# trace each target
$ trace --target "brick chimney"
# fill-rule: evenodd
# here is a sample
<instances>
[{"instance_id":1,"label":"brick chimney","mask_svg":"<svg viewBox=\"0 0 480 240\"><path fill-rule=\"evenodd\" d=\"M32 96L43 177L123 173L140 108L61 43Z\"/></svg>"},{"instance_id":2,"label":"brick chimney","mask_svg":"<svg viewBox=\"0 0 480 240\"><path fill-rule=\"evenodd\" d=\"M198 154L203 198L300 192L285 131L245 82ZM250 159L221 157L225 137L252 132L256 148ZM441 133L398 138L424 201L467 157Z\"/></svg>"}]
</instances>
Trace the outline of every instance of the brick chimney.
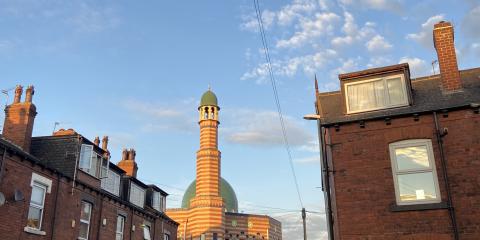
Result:
<instances>
[{"instance_id":1,"label":"brick chimney","mask_svg":"<svg viewBox=\"0 0 480 240\"><path fill-rule=\"evenodd\" d=\"M2 133L3 137L11 141L15 144L19 146L28 153L30 150L31 140L34 122L35 117L37 113L36 110L36 106L32 102L32 98L34 94L34 86L28 86L26 90L26 94L25 101L21 103L21 98L23 91L23 86L18 85L15 90L14 102L10 105L5 108L5 119Z\"/></svg>"},{"instance_id":2,"label":"brick chimney","mask_svg":"<svg viewBox=\"0 0 480 240\"><path fill-rule=\"evenodd\" d=\"M136 153L134 149L123 149L122 156L122 160L116 165L126 172L126 175L131 176L136 178L137 174L138 167L135 161L135 159Z\"/></svg>"},{"instance_id":3,"label":"brick chimney","mask_svg":"<svg viewBox=\"0 0 480 240\"><path fill-rule=\"evenodd\" d=\"M442 90L446 93L458 91L462 90L462 83L460 77L455 50L454 41L454 30L452 24L449 22L442 21L434 25L433 36L434 45L436 50L439 64Z\"/></svg>"}]
</instances>

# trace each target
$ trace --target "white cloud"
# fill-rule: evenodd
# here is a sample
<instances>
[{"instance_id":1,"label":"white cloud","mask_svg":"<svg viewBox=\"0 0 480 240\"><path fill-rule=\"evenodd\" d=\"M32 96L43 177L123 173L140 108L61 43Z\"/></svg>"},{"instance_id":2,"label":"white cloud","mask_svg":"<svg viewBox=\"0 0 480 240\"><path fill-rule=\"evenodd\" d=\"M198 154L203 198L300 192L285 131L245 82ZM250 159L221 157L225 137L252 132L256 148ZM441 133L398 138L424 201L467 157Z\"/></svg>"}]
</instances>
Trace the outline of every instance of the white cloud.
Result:
<instances>
[{"instance_id":1,"label":"white cloud","mask_svg":"<svg viewBox=\"0 0 480 240\"><path fill-rule=\"evenodd\" d=\"M277 13L278 19L278 23L281 25L287 25L292 23L295 19L299 18L303 18L305 14L311 13L315 11L317 8L317 2L313 0L294 0L292 4L289 4L285 6Z\"/></svg>"},{"instance_id":2,"label":"white cloud","mask_svg":"<svg viewBox=\"0 0 480 240\"><path fill-rule=\"evenodd\" d=\"M316 155L315 155L307 157L294 159L294 162L300 164L319 164L320 162L320 155L318 154Z\"/></svg>"},{"instance_id":3,"label":"white cloud","mask_svg":"<svg viewBox=\"0 0 480 240\"><path fill-rule=\"evenodd\" d=\"M183 101L179 101L180 103L169 105L142 101L134 99L123 101L123 107L134 114L127 115L140 122L139 127L140 125L141 130L147 132L168 131L193 132L196 128L196 123L197 117L194 111L190 111L196 109L194 101L189 100ZM192 109L187 112L185 109Z\"/></svg>"},{"instance_id":4,"label":"white cloud","mask_svg":"<svg viewBox=\"0 0 480 240\"><path fill-rule=\"evenodd\" d=\"M285 60L272 62L272 66L274 74L278 76L286 76L290 77L295 75L301 70L307 74L313 74L317 70L325 66L329 60L337 55L336 51L330 49L324 51L318 52L314 54L295 57ZM267 82L269 74L268 67L267 63L262 63L257 66L253 69L246 73L240 78L243 80L255 79L257 84L262 84Z\"/></svg>"},{"instance_id":5,"label":"white cloud","mask_svg":"<svg viewBox=\"0 0 480 240\"><path fill-rule=\"evenodd\" d=\"M352 14L345 11L344 14L344 24L341 31L346 34L343 36L339 36L335 37L331 40L331 44L335 47L339 48L347 46L352 44L355 42L360 41L366 38L375 34L375 23L371 22L366 22L363 27L359 29Z\"/></svg>"},{"instance_id":6,"label":"white cloud","mask_svg":"<svg viewBox=\"0 0 480 240\"><path fill-rule=\"evenodd\" d=\"M278 113L273 111L264 111L248 109L241 110L237 110L234 112L228 112L226 118L228 119L230 127L224 128L222 130L225 137L228 142L238 144L254 146L280 146L284 144L284 142ZM292 146L299 146L308 144L309 141L312 141L313 137L308 130L304 127L304 123L292 117L284 115L283 116L289 144Z\"/></svg>"},{"instance_id":7,"label":"white cloud","mask_svg":"<svg viewBox=\"0 0 480 240\"><path fill-rule=\"evenodd\" d=\"M462 29L466 36L470 37L476 40L480 40L480 31L478 31L479 24L480 22L480 3L476 3L479 4L468 12L463 20L462 25Z\"/></svg>"},{"instance_id":8,"label":"white cloud","mask_svg":"<svg viewBox=\"0 0 480 240\"><path fill-rule=\"evenodd\" d=\"M355 58L357 59L350 58L346 60L340 59L340 60L342 63L342 65L336 68L331 71L331 77L334 78L335 78L340 74L346 73L358 70L359 66L358 62L362 59L360 58Z\"/></svg>"},{"instance_id":9,"label":"white cloud","mask_svg":"<svg viewBox=\"0 0 480 240\"><path fill-rule=\"evenodd\" d=\"M370 52L383 52L389 50L393 47L384 37L378 34L377 34L366 43L365 45Z\"/></svg>"},{"instance_id":10,"label":"white cloud","mask_svg":"<svg viewBox=\"0 0 480 240\"><path fill-rule=\"evenodd\" d=\"M276 47L281 48L296 48L300 47L306 43L310 41L315 41L319 36L331 33L334 29L335 24L340 18L337 14L329 12L331 13L322 13L316 14L314 19L302 19L299 23L300 31L295 32L293 36L288 39L282 39L277 42Z\"/></svg>"},{"instance_id":11,"label":"white cloud","mask_svg":"<svg viewBox=\"0 0 480 240\"><path fill-rule=\"evenodd\" d=\"M83 1L80 6L77 7L77 11L69 20L70 23L75 26L76 30L82 32L99 32L116 27L120 22L115 10L110 7L102 8L88 5Z\"/></svg>"},{"instance_id":12,"label":"white cloud","mask_svg":"<svg viewBox=\"0 0 480 240\"><path fill-rule=\"evenodd\" d=\"M421 25L421 29L420 32L407 34L405 39L408 39L413 40L419 43L425 47L430 48L433 46L433 28L434 24L440 21L444 20L444 16L445 15L441 14L440 15L436 15L431 17L425 22Z\"/></svg>"},{"instance_id":13,"label":"white cloud","mask_svg":"<svg viewBox=\"0 0 480 240\"><path fill-rule=\"evenodd\" d=\"M427 75L431 74L431 66L430 66L422 59L414 57L402 57L399 62L400 63L408 63L410 68L410 70L412 77L418 77Z\"/></svg>"},{"instance_id":14,"label":"white cloud","mask_svg":"<svg viewBox=\"0 0 480 240\"><path fill-rule=\"evenodd\" d=\"M368 63L367 66L369 68L379 67L393 64L394 62L391 58L384 56L375 56L371 58L370 59Z\"/></svg>"},{"instance_id":15,"label":"white cloud","mask_svg":"<svg viewBox=\"0 0 480 240\"><path fill-rule=\"evenodd\" d=\"M403 9L403 5L402 5L401 1L397 0L340 0L339 2L346 6L350 6L365 9L382 10L386 10L391 11L397 13L401 13Z\"/></svg>"},{"instance_id":16,"label":"white cloud","mask_svg":"<svg viewBox=\"0 0 480 240\"><path fill-rule=\"evenodd\" d=\"M274 218L282 222L282 235L283 239L294 240L303 240L303 228L301 215L300 211L297 213L284 214L279 216L273 215ZM315 213L315 214L307 212L306 222L307 224L307 235L309 239L322 240L327 240L326 219L325 214L319 213Z\"/></svg>"},{"instance_id":17,"label":"white cloud","mask_svg":"<svg viewBox=\"0 0 480 240\"><path fill-rule=\"evenodd\" d=\"M242 30L245 30L253 32L258 32L259 30L258 22L257 18L255 14L250 14L246 15L243 15L242 18L243 22L239 25ZM264 28L267 29L271 28L274 24L275 23L276 13L268 10L264 10L261 15L263 23Z\"/></svg>"}]
</instances>

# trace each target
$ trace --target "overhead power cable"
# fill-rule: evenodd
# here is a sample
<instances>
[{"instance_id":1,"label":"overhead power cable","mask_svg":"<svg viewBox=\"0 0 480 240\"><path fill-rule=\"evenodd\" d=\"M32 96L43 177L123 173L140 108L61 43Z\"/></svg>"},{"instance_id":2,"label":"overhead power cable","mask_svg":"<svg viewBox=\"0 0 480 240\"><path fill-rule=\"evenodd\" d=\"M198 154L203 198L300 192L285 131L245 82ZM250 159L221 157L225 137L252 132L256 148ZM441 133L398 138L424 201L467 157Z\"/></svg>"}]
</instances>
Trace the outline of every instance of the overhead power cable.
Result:
<instances>
[{"instance_id":1,"label":"overhead power cable","mask_svg":"<svg viewBox=\"0 0 480 240\"><path fill-rule=\"evenodd\" d=\"M289 161L290 166L294 180L295 185L299 201L302 208L303 208L303 203L299 188L298 182L294 168L291 150L287 136L286 131L284 120L279 99L278 91L277 90L275 78L273 72L271 60L269 53L269 50L265 32L263 21L261 15L260 7L258 1L259 0L254 0L254 4L258 23L259 27L259 31L261 36L264 53L270 80L274 95L275 101L276 106L280 122L284 143L287 153Z\"/></svg>"}]
</instances>

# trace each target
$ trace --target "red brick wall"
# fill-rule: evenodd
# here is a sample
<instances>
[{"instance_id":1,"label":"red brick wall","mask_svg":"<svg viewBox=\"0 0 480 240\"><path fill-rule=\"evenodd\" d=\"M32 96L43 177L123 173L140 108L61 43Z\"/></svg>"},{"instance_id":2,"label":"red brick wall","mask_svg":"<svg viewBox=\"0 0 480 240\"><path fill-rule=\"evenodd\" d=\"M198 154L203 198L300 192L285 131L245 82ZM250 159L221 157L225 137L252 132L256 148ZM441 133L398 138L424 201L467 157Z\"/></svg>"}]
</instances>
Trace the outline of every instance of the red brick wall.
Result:
<instances>
[{"instance_id":1,"label":"red brick wall","mask_svg":"<svg viewBox=\"0 0 480 240\"><path fill-rule=\"evenodd\" d=\"M335 228L340 239L453 239L451 224L448 209L399 212L392 212L389 207L395 203L395 192L389 150L389 143L410 139L431 139L433 147L442 201L447 199L445 184L442 174L439 149L436 139L433 115L421 115L419 121L414 121L413 116L399 119L392 119L391 125L386 125L384 120L372 121L367 121L365 128L360 128L359 124L341 125L338 132L333 128L329 129L331 137L331 154L333 158L333 179L335 215ZM480 239L480 174L480 114L475 114L470 110L463 110L449 113L446 119L439 113L440 126L448 128L449 132L444 139L444 144L447 162L447 167L460 234L460 239Z\"/></svg>"},{"instance_id":2,"label":"red brick wall","mask_svg":"<svg viewBox=\"0 0 480 240\"><path fill-rule=\"evenodd\" d=\"M112 240L115 235L117 215L120 211L127 214L124 234L124 239L130 239L130 223L132 219L132 213L131 208L115 200L102 195L98 192L77 183L72 195L72 181L61 177L58 194L58 201L54 202L58 186L57 175L46 169L34 164L27 160L21 160L16 155L10 156L7 153L2 180L0 184L0 192L4 193L8 202L0 208L0 239L23 239L27 240L52 239L52 226L55 240L74 239L78 237L80 221L80 208L82 199L93 203L93 210L91 220L89 239ZM31 234L24 231L30 202L31 188L30 184L33 171L52 180L52 191L46 195L43 219L41 230L46 232L45 236ZM133 215L133 220L136 227L133 240L143 240L143 231L141 227L145 219L152 223L152 239L163 239L163 234L160 227L155 230L155 220L142 213L138 212ZM157 221L172 232L172 236L176 237L176 224L168 223L157 218ZM15 189L19 189L24 195L24 201L14 202L13 197ZM55 205L57 209L55 220L53 215ZM101 224L106 217L106 225ZM72 228L72 221L76 222ZM157 235L153 236L154 231Z\"/></svg>"}]
</instances>

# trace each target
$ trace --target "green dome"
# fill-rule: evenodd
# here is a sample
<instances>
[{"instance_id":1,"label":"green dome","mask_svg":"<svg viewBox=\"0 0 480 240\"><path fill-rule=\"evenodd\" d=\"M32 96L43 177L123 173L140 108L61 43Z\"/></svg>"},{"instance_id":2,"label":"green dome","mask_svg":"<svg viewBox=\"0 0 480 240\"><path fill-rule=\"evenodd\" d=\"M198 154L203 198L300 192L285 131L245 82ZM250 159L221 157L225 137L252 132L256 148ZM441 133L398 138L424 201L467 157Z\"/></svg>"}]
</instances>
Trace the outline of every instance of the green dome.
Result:
<instances>
[{"instance_id":1,"label":"green dome","mask_svg":"<svg viewBox=\"0 0 480 240\"><path fill-rule=\"evenodd\" d=\"M208 90L202 95L201 99L200 106L218 106L217 102L217 98L215 94L210 90Z\"/></svg>"},{"instance_id":2,"label":"green dome","mask_svg":"<svg viewBox=\"0 0 480 240\"><path fill-rule=\"evenodd\" d=\"M228 212L238 212L238 203L236 195L232 187L231 186L225 179L221 178L220 187L220 194L221 196L224 200L227 213ZM196 195L196 181L193 181L189 186L186 191L183 197L182 204L182 208L189 208L190 204L190 200Z\"/></svg>"}]
</instances>

